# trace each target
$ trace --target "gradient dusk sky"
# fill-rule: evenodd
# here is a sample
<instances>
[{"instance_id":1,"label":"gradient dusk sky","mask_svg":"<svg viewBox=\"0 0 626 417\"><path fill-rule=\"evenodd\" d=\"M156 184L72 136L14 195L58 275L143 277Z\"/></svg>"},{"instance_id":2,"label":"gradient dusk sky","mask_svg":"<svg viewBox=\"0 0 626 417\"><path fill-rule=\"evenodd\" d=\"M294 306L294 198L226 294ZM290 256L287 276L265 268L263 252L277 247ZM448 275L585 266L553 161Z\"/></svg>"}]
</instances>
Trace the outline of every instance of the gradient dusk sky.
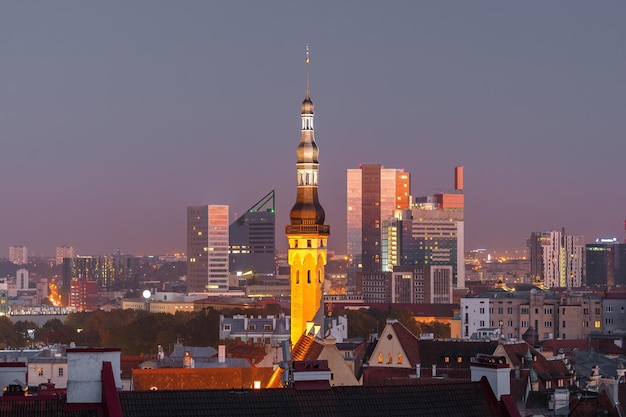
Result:
<instances>
[{"instance_id":1,"label":"gradient dusk sky","mask_svg":"<svg viewBox=\"0 0 626 417\"><path fill-rule=\"evenodd\" d=\"M598 237L625 237L626 189L624 182L626 151L626 2L620 1L256 1L5 1L0 4L0 258L8 256L8 245L26 245L33 254L53 255L55 246L72 244L79 254L107 254L116 250L137 255L186 251L186 206L206 204L230 204L232 220L273 188L277 194L277 242L285 248L284 228L296 194L296 148L300 138L300 106L305 93L305 45L311 45L311 95L315 105L316 140L320 148L320 198L331 226L330 250L346 253L346 170L368 162L403 168L412 174L412 195L421 196L453 188L453 166L465 166L466 218L466 249L521 250L531 232L564 228L570 234L583 234L587 243Z\"/></svg>"}]
</instances>

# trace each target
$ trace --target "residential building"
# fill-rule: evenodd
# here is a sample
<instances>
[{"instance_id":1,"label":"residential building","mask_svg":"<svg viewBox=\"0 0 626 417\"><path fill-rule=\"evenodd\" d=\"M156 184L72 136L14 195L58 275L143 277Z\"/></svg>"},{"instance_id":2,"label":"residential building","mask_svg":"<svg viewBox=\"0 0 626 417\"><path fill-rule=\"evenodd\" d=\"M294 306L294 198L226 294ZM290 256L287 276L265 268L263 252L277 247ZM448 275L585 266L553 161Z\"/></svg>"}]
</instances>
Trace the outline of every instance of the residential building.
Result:
<instances>
[{"instance_id":1,"label":"residential building","mask_svg":"<svg viewBox=\"0 0 626 417\"><path fill-rule=\"evenodd\" d=\"M414 303L437 304L449 304L453 302L452 279L453 269L451 265L431 265L427 266L408 265L395 267L393 272L363 273L358 274L358 291L362 296L362 303Z\"/></svg>"},{"instance_id":2,"label":"residential building","mask_svg":"<svg viewBox=\"0 0 626 417\"><path fill-rule=\"evenodd\" d=\"M57 246L56 249L56 264L58 265L62 265L63 263L63 259L66 258L74 258L76 255L74 248L71 246Z\"/></svg>"},{"instance_id":3,"label":"residential building","mask_svg":"<svg viewBox=\"0 0 626 417\"><path fill-rule=\"evenodd\" d=\"M535 232L531 234L529 242L531 265L531 277L534 283L540 283L550 288L554 287L573 288L582 287L585 263L584 258L585 251L583 235L566 235L564 228L560 231L554 230L547 232Z\"/></svg>"},{"instance_id":4,"label":"residential building","mask_svg":"<svg viewBox=\"0 0 626 417\"><path fill-rule=\"evenodd\" d=\"M229 262L229 209L227 205L209 205L205 206L191 206L187 208L187 288L189 292L223 292L228 290Z\"/></svg>"},{"instance_id":5,"label":"residential building","mask_svg":"<svg viewBox=\"0 0 626 417\"><path fill-rule=\"evenodd\" d=\"M16 245L9 247L9 261L17 265L24 265L28 263L28 250L26 246Z\"/></svg>"},{"instance_id":6,"label":"residential building","mask_svg":"<svg viewBox=\"0 0 626 417\"><path fill-rule=\"evenodd\" d=\"M626 293L622 292L610 292L605 295L603 302L602 328L604 334L626 334Z\"/></svg>"},{"instance_id":7,"label":"residential building","mask_svg":"<svg viewBox=\"0 0 626 417\"><path fill-rule=\"evenodd\" d=\"M274 278L275 272L274 260L275 256L275 200L273 189L229 226L229 238L230 252L229 259L230 265L229 270L231 274L247 277L268 278Z\"/></svg>"}]
</instances>

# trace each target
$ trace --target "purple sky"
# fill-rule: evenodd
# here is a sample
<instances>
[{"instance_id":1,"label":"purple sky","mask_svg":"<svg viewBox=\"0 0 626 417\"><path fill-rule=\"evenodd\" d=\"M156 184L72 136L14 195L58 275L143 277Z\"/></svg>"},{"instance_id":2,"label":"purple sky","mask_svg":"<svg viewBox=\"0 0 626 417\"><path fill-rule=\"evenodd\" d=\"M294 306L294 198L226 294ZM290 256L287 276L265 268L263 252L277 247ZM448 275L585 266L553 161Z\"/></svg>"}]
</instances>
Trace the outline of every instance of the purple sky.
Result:
<instances>
[{"instance_id":1,"label":"purple sky","mask_svg":"<svg viewBox=\"0 0 626 417\"><path fill-rule=\"evenodd\" d=\"M623 180L626 150L626 3L577 1L432 1L247 1L166 1L42 2L3 2L0 6L0 257L8 257L8 245L23 244L36 254L53 254L56 245L70 244L81 254L111 253L158 254L185 250L186 206L205 204L228 204L240 214L273 188L277 193L277 238L284 249L283 229L295 197L295 153L300 135L300 106L304 93L304 46L311 47L311 95L316 107L316 139L320 148L320 198L331 226L330 248L345 252L345 170L369 162L411 171L415 197L453 187L453 166L465 165L466 248L521 249L530 232L561 227L590 241L601 235L625 238L626 192Z\"/></svg>"}]
</instances>

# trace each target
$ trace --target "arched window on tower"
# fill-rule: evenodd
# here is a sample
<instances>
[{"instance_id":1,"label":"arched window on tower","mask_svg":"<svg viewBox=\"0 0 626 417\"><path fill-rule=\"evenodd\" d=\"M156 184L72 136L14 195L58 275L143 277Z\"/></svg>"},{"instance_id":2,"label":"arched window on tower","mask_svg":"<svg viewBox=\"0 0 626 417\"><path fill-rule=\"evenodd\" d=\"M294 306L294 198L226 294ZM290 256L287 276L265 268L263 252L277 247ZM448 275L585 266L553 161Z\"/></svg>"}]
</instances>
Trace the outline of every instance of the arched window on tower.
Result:
<instances>
[{"instance_id":1,"label":"arched window on tower","mask_svg":"<svg viewBox=\"0 0 626 417\"><path fill-rule=\"evenodd\" d=\"M318 283L321 283L322 281L322 275L321 270L318 270Z\"/></svg>"},{"instance_id":2,"label":"arched window on tower","mask_svg":"<svg viewBox=\"0 0 626 417\"><path fill-rule=\"evenodd\" d=\"M311 282L311 271L309 270L307 270L307 283L310 284Z\"/></svg>"},{"instance_id":3,"label":"arched window on tower","mask_svg":"<svg viewBox=\"0 0 626 417\"><path fill-rule=\"evenodd\" d=\"M299 269L297 272L296 270L296 284L299 284L300 273Z\"/></svg>"}]
</instances>

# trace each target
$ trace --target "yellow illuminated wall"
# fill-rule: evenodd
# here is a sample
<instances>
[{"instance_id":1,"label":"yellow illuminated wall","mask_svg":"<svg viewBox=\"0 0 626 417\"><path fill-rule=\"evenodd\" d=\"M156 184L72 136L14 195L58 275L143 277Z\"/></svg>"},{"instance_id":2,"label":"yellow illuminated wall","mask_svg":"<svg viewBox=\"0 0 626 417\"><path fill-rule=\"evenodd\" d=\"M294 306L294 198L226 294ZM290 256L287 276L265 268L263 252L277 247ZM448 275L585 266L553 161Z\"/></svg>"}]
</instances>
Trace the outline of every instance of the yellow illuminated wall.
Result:
<instances>
[{"instance_id":1,"label":"yellow illuminated wall","mask_svg":"<svg viewBox=\"0 0 626 417\"><path fill-rule=\"evenodd\" d=\"M321 305L324 276L324 267L327 261L326 237L319 234L287 234L289 242L288 259L290 267L291 307L291 339L294 345L306 330L306 323L313 320ZM308 226L308 228L317 229L317 226Z\"/></svg>"}]
</instances>

